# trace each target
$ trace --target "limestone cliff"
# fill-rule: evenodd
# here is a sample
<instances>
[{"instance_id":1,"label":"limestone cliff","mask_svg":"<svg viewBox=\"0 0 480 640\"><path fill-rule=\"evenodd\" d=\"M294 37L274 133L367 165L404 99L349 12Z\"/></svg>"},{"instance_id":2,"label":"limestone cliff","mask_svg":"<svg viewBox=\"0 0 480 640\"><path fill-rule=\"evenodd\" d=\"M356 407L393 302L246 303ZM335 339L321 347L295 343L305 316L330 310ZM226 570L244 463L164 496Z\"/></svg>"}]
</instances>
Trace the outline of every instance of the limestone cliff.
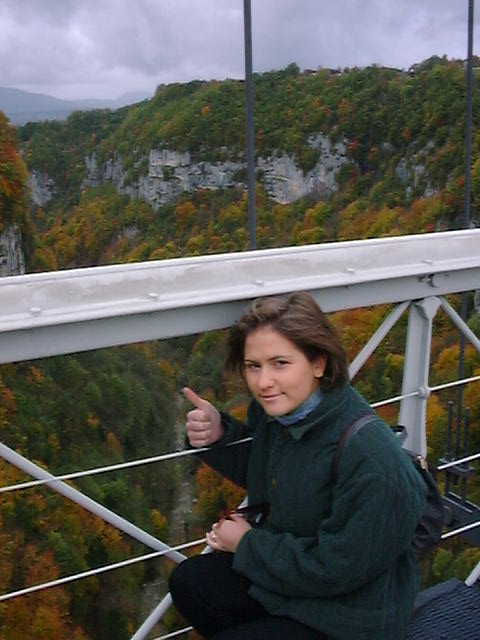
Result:
<instances>
[{"instance_id":1,"label":"limestone cliff","mask_svg":"<svg viewBox=\"0 0 480 640\"><path fill-rule=\"evenodd\" d=\"M128 181L128 175L123 166L121 157L112 158L100 165L94 153L85 159L87 174L82 187L97 186L110 180L120 192L146 201L155 208L174 200L183 193L200 188L207 189L217 189L243 185L242 178L246 168L243 160L233 159L220 162L200 161L194 163L190 153L166 149L152 149L148 156L148 173L132 181ZM336 191L338 187L336 179L338 171L347 160L345 142L333 143L325 136L320 134L309 139L310 146L319 152L319 159L313 168L305 174L295 161L294 157L285 153L272 155L266 158L258 157L257 164L259 176L270 196L278 202L286 204L311 193L326 196ZM142 164L143 159L139 159L138 166Z\"/></svg>"},{"instance_id":2,"label":"limestone cliff","mask_svg":"<svg viewBox=\"0 0 480 640\"><path fill-rule=\"evenodd\" d=\"M28 179L28 184L30 191L30 195L31 199L35 205L42 207L52 198L55 192L55 183L52 177L50 177L43 173L37 170L32 170L32 171Z\"/></svg>"},{"instance_id":3,"label":"limestone cliff","mask_svg":"<svg viewBox=\"0 0 480 640\"><path fill-rule=\"evenodd\" d=\"M18 229L14 224L5 228L0 234L0 277L15 275L19 275L25 273L25 263L22 248L21 235Z\"/></svg>"}]
</instances>

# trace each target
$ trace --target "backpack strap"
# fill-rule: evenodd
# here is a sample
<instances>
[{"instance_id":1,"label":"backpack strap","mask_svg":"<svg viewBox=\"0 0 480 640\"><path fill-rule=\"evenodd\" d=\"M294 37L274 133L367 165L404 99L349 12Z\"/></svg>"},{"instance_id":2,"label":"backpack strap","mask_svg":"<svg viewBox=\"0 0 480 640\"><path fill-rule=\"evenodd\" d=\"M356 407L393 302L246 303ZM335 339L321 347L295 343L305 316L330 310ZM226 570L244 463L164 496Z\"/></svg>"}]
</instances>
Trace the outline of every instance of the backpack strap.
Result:
<instances>
[{"instance_id":1,"label":"backpack strap","mask_svg":"<svg viewBox=\"0 0 480 640\"><path fill-rule=\"evenodd\" d=\"M338 474L341 457L344 449L351 437L367 424L377 419L376 414L370 412L360 417L346 427L341 435L332 459L331 472L332 483L335 484L338 479Z\"/></svg>"}]
</instances>

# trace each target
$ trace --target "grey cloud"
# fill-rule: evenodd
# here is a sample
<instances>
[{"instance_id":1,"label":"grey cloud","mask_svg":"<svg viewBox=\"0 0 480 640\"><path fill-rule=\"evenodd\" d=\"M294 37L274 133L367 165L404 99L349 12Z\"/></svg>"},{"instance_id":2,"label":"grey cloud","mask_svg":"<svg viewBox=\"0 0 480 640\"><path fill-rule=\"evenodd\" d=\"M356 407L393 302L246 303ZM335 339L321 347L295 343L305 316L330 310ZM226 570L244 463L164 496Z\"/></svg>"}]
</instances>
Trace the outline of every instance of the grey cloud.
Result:
<instances>
[{"instance_id":1,"label":"grey cloud","mask_svg":"<svg viewBox=\"0 0 480 640\"><path fill-rule=\"evenodd\" d=\"M133 88L148 87L164 82L241 76L243 72L243 2L238 0L67 0L0 0L0 85L56 89L56 95L68 97L68 93L77 92L73 97L117 94ZM467 4L466 0L366 0L252 0L254 48L254 68L259 71L283 67L290 62L297 62L301 68L359 66L375 63L406 67L434 54L465 58Z\"/></svg>"}]
</instances>

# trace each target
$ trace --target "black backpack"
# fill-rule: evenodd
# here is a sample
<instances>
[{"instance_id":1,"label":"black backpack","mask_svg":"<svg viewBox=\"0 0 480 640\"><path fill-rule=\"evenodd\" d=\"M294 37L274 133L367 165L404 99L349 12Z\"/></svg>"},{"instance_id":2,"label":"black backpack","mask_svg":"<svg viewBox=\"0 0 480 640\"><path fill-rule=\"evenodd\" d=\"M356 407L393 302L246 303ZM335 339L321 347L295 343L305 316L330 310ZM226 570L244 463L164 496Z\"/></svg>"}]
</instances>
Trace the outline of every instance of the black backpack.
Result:
<instances>
[{"instance_id":1,"label":"black backpack","mask_svg":"<svg viewBox=\"0 0 480 640\"><path fill-rule=\"evenodd\" d=\"M404 448L403 450L412 462L426 484L427 490L425 510L416 528L412 544L416 554L420 558L433 549L440 543L445 521L445 510L442 498L435 479L428 470L426 459ZM367 413L350 424L342 433L332 460L331 474L333 483L337 483L339 466L342 453L350 438L368 423L378 419L374 413ZM406 433L405 427L391 427L397 436L404 437Z\"/></svg>"}]
</instances>

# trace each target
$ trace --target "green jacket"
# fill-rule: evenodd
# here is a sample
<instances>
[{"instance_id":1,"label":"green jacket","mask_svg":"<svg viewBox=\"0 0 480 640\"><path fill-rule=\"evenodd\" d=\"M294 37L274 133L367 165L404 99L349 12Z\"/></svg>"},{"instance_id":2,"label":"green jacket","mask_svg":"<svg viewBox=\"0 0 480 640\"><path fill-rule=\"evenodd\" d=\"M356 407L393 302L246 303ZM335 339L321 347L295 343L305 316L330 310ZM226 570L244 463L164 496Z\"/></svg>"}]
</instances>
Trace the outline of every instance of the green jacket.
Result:
<instances>
[{"instance_id":1,"label":"green jacket","mask_svg":"<svg viewBox=\"0 0 480 640\"><path fill-rule=\"evenodd\" d=\"M209 464L248 490L249 504L268 502L271 510L264 524L247 532L235 552L234 569L251 580L250 595L261 603L271 614L291 617L323 632L336 640L398 640L404 638L419 583L418 567L411 548L412 536L425 504L425 485L388 426L379 418L366 425L352 437L341 458L338 479L333 487L331 479L332 457L343 429L371 408L349 384L341 388L325 393L319 406L303 420L287 428L268 416L255 400L250 406L247 427L224 414L225 438L201 457ZM248 434L254 435L250 445L220 446Z\"/></svg>"}]
</instances>

